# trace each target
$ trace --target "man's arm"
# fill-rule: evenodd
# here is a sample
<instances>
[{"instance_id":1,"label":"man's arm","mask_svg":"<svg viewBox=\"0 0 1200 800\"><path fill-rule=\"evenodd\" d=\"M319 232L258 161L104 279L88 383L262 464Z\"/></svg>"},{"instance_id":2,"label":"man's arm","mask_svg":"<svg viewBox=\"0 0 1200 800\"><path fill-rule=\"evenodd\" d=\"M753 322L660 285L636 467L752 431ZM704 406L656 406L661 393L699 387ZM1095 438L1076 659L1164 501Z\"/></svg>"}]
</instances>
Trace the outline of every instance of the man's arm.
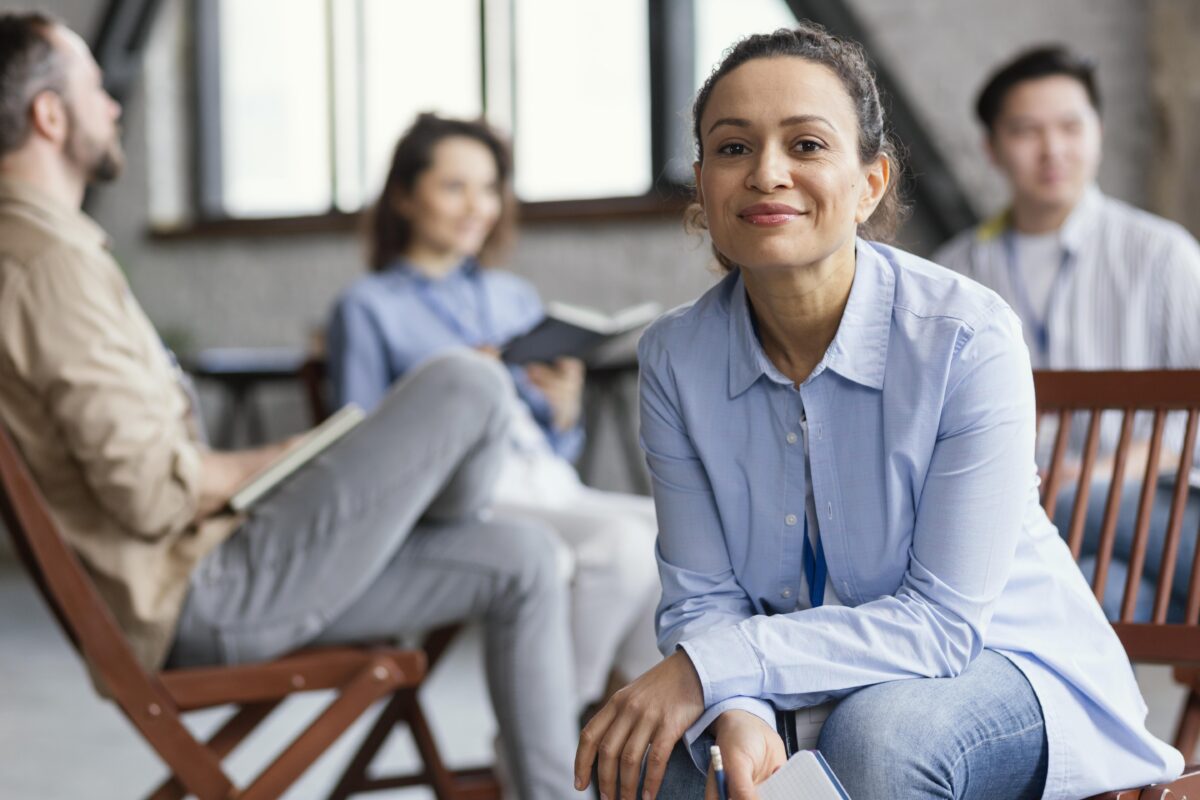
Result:
<instances>
[{"instance_id":1,"label":"man's arm","mask_svg":"<svg viewBox=\"0 0 1200 800\"><path fill-rule=\"evenodd\" d=\"M281 457L300 436L282 442L250 450L232 451L200 451L199 493L194 521L198 522L222 509L235 492L253 476Z\"/></svg>"},{"instance_id":2,"label":"man's arm","mask_svg":"<svg viewBox=\"0 0 1200 800\"><path fill-rule=\"evenodd\" d=\"M44 435L60 438L98 502L120 525L137 535L153 539L181 531L221 507L242 481L282 453L280 446L242 453L211 453L192 439L186 421L190 406L170 372L150 324L130 296L122 279L104 263L89 261L65 246L46 253L5 296L0 321L5 353L23 384L42 401L53 426Z\"/></svg>"}]
</instances>

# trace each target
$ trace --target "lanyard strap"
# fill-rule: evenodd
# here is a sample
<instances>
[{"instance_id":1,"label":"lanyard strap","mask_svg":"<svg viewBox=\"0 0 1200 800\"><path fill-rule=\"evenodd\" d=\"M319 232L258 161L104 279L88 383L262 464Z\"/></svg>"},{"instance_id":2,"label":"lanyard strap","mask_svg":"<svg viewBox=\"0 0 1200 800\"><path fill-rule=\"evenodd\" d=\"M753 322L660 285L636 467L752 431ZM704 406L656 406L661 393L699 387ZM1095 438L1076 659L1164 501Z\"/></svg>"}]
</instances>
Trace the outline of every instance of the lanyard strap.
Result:
<instances>
[{"instance_id":1,"label":"lanyard strap","mask_svg":"<svg viewBox=\"0 0 1200 800\"><path fill-rule=\"evenodd\" d=\"M822 606L824 599L827 571L827 564L822 541L818 533L815 554L808 533L807 512L805 518L803 537L803 564L805 575L809 590L810 604L812 608Z\"/></svg>"},{"instance_id":2,"label":"lanyard strap","mask_svg":"<svg viewBox=\"0 0 1200 800\"><path fill-rule=\"evenodd\" d=\"M483 281L477 267L473 269L467 266L465 276L475 295L478 319L478 331L471 331L464 325L462 315L456 313L445 305L435 292L431 281L423 275L417 275L414 282L417 296L425 307L432 313L458 338L464 343L473 346L496 344L494 326Z\"/></svg>"},{"instance_id":3,"label":"lanyard strap","mask_svg":"<svg viewBox=\"0 0 1200 800\"><path fill-rule=\"evenodd\" d=\"M1049 318L1057 297L1066 279L1072 260L1070 251L1063 249L1059 266L1054 278L1046 305L1041 315L1034 309L1019 271L1014 232L1010 229L1005 231L1003 238L1010 284L1013 288L1022 321L1031 328L1042 362L1034 366L1044 366L1049 353L1049 333L1048 328Z\"/></svg>"}]
</instances>

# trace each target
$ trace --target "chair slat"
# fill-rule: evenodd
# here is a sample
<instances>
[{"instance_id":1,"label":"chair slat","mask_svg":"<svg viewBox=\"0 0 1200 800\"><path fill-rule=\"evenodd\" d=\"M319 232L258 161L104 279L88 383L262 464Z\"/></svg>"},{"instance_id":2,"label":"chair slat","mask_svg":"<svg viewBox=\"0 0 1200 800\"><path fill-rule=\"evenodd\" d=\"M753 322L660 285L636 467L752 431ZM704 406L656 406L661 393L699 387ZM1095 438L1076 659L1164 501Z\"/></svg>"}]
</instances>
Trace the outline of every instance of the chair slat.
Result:
<instances>
[{"instance_id":1,"label":"chair slat","mask_svg":"<svg viewBox=\"0 0 1200 800\"><path fill-rule=\"evenodd\" d=\"M1080 471L1077 480L1077 489L1071 516L1068 542L1073 558L1078 560L1080 554L1086 518L1086 512L1090 491L1091 477L1095 464L1101 424L1101 409L1093 408L1090 412L1087 436ZM1063 415L1068 414L1070 410L1064 410Z\"/></svg>"},{"instance_id":2,"label":"chair slat","mask_svg":"<svg viewBox=\"0 0 1200 800\"><path fill-rule=\"evenodd\" d=\"M1131 553L1120 615L1121 622L1132 622L1145 564L1145 557L1149 535L1149 526L1155 495L1159 462L1166 417L1166 411L1160 408L1154 411L1153 424L1148 454L1143 476Z\"/></svg>"},{"instance_id":3,"label":"chair slat","mask_svg":"<svg viewBox=\"0 0 1200 800\"><path fill-rule=\"evenodd\" d=\"M1115 539L1117 521L1121 500L1125 469L1132 433L1134 410L1127 407L1123 412L1121 430L1118 445L1113 457L1113 468L1105 507L1104 518L1097 555L1095 573L1092 584L1096 598L1102 601L1107 585L1108 571L1110 566Z\"/></svg>"},{"instance_id":4,"label":"chair slat","mask_svg":"<svg viewBox=\"0 0 1200 800\"><path fill-rule=\"evenodd\" d=\"M1196 546L1192 567L1189 578L1189 585L1186 605L1185 624L1190 625L1200 624L1200 546ZM1200 541L1200 531L1197 535Z\"/></svg>"},{"instance_id":5,"label":"chair slat","mask_svg":"<svg viewBox=\"0 0 1200 800\"><path fill-rule=\"evenodd\" d=\"M1163 550L1160 575L1156 590L1153 614L1153 623L1162 625L1166 622L1178 553L1183 514L1189 490L1188 477L1190 473L1195 447L1198 421L1200 414L1194 407L1188 412L1184 442L1180 455L1165 541Z\"/></svg>"},{"instance_id":6,"label":"chair slat","mask_svg":"<svg viewBox=\"0 0 1200 800\"><path fill-rule=\"evenodd\" d=\"M1048 516L1053 518L1057 502L1057 497L1062 480L1063 464L1068 448L1070 431L1073 415L1065 412L1060 415L1050 466L1043 487L1042 502Z\"/></svg>"}]
</instances>

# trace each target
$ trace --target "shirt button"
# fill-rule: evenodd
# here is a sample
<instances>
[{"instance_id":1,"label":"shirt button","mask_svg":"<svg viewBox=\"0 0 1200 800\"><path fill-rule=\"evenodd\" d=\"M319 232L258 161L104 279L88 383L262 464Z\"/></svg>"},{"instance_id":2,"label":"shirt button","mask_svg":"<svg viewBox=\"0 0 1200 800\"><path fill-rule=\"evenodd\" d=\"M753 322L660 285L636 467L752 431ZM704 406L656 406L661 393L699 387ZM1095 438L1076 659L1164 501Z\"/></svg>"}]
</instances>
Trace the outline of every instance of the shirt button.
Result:
<instances>
[{"instance_id":1,"label":"shirt button","mask_svg":"<svg viewBox=\"0 0 1200 800\"><path fill-rule=\"evenodd\" d=\"M833 514L831 502L827 502L827 516L829 519L833 519Z\"/></svg>"},{"instance_id":2,"label":"shirt button","mask_svg":"<svg viewBox=\"0 0 1200 800\"><path fill-rule=\"evenodd\" d=\"M786 598L790 598L792 594L791 588L784 588L780 593L781 597Z\"/></svg>"},{"instance_id":3,"label":"shirt button","mask_svg":"<svg viewBox=\"0 0 1200 800\"><path fill-rule=\"evenodd\" d=\"M786 436L786 440L788 444L795 444L798 439L797 435L793 432L789 432Z\"/></svg>"},{"instance_id":4,"label":"shirt button","mask_svg":"<svg viewBox=\"0 0 1200 800\"><path fill-rule=\"evenodd\" d=\"M797 522L797 516L793 514L788 514L785 518L785 523L789 526L794 526Z\"/></svg>"},{"instance_id":5,"label":"shirt button","mask_svg":"<svg viewBox=\"0 0 1200 800\"><path fill-rule=\"evenodd\" d=\"M823 424L818 424L817 429L817 439L823 439Z\"/></svg>"}]
</instances>

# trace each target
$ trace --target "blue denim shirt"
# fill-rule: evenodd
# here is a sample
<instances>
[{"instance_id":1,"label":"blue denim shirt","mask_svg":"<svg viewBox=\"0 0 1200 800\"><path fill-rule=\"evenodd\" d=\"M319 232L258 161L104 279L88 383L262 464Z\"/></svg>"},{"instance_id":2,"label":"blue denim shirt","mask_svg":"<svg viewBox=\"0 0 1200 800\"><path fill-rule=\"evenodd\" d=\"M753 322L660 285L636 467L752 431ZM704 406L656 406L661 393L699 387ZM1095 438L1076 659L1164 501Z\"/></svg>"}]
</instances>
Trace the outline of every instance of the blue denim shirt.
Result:
<instances>
[{"instance_id":1,"label":"blue denim shirt","mask_svg":"<svg viewBox=\"0 0 1200 800\"><path fill-rule=\"evenodd\" d=\"M1017 318L996 293L903 251L859 240L853 285L837 334L819 365L798 389L774 367L761 348L742 281L736 270L694 303L665 314L640 341L642 440L652 475L660 528L658 555L664 593L657 620L662 651L683 647L692 659L702 683L706 713L686 734L699 767L708 767L703 732L720 712L733 707L751 711L773 726L774 710L809 707L883 681L957 675L986 648L1004 654L1027 676L1042 705L1049 745L1048 798L1069 798L1172 778L1183 768L1180 754L1144 729L1146 709L1124 651L1065 546L1039 504L1034 454L1035 416L1030 362ZM803 449L795 438L802 410L807 416L813 494L832 587L842 604L810 608L797 600L802 570L802 528L787 522L803 512L806 493Z\"/></svg>"},{"instance_id":2,"label":"blue denim shirt","mask_svg":"<svg viewBox=\"0 0 1200 800\"><path fill-rule=\"evenodd\" d=\"M340 297L334 309L327 333L328 358L336 405L354 402L367 410L375 408L394 381L425 359L453 347L499 346L536 325L545 314L535 287L512 273L484 268L470 260L440 279L429 279L403 261L357 280ZM584 439L581 425L562 432L553 428L551 408L544 395L528 379L523 367L509 366L517 389L557 454L573 462L579 455Z\"/></svg>"}]
</instances>

